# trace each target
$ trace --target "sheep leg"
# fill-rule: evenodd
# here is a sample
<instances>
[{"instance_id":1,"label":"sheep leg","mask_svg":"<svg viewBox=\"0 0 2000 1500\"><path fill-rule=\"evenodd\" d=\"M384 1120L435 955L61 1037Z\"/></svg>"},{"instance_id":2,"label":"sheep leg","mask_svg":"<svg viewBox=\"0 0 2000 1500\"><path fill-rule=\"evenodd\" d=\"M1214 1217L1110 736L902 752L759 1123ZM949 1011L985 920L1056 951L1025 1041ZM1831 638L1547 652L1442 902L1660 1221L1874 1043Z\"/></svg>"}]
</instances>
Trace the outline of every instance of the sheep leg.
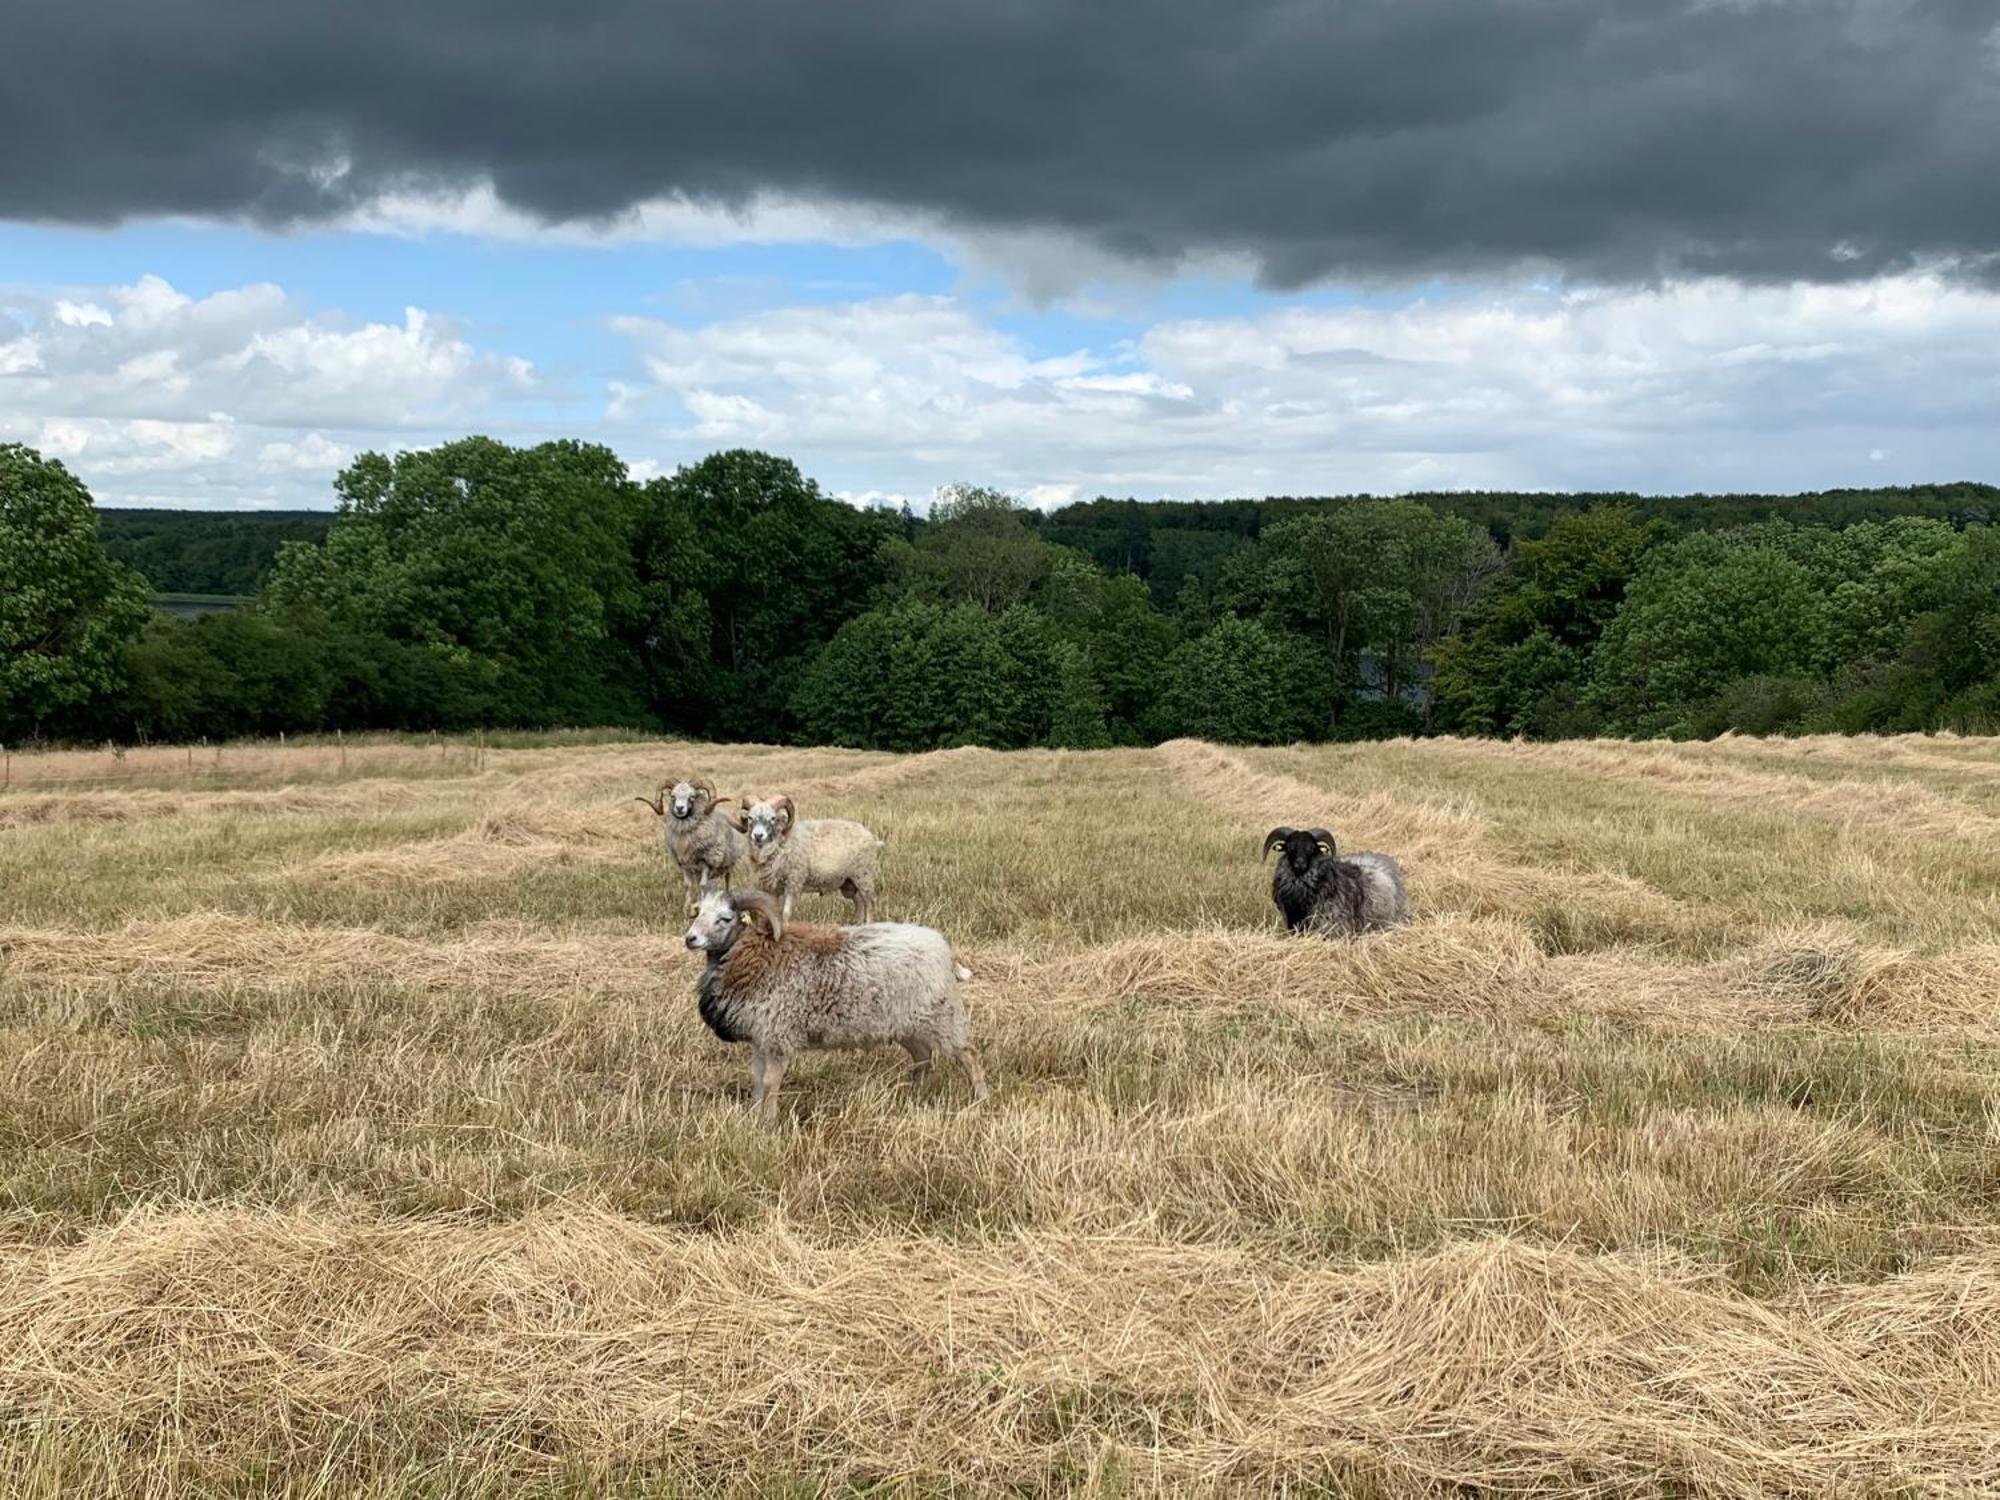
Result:
<instances>
[{"instance_id":1,"label":"sheep leg","mask_svg":"<svg viewBox=\"0 0 2000 1500\"><path fill-rule=\"evenodd\" d=\"M766 1126L775 1125L777 1116L777 1097L786 1069L788 1059L784 1053L772 1052L765 1054L763 1084L757 1101L760 1118Z\"/></svg>"},{"instance_id":2,"label":"sheep leg","mask_svg":"<svg viewBox=\"0 0 2000 1500\"><path fill-rule=\"evenodd\" d=\"M786 925L791 922L792 912L794 901L794 892L787 888L781 899L781 919Z\"/></svg>"},{"instance_id":3,"label":"sheep leg","mask_svg":"<svg viewBox=\"0 0 2000 1500\"><path fill-rule=\"evenodd\" d=\"M932 1076L934 1055L933 1046L926 1040L905 1040L902 1045L914 1061L908 1076L908 1085L912 1095L920 1095L926 1092Z\"/></svg>"},{"instance_id":4,"label":"sheep leg","mask_svg":"<svg viewBox=\"0 0 2000 1500\"><path fill-rule=\"evenodd\" d=\"M865 924L870 922L872 898L871 893L861 889L852 877L843 881L841 892L854 904L854 920L856 924Z\"/></svg>"},{"instance_id":5,"label":"sheep leg","mask_svg":"<svg viewBox=\"0 0 2000 1500\"><path fill-rule=\"evenodd\" d=\"M766 1090L766 1058L761 1048L753 1048L751 1060L751 1072L752 1086L751 1103L753 1110L761 1111L762 1104Z\"/></svg>"},{"instance_id":6,"label":"sheep leg","mask_svg":"<svg viewBox=\"0 0 2000 1500\"><path fill-rule=\"evenodd\" d=\"M971 1083L975 1102L983 1101L990 1097L990 1091L981 1062L974 1048L969 1046L958 1049L957 1060L964 1069Z\"/></svg>"},{"instance_id":7,"label":"sheep leg","mask_svg":"<svg viewBox=\"0 0 2000 1500\"><path fill-rule=\"evenodd\" d=\"M684 902L686 912L692 916L698 908L696 876L686 870L682 870Z\"/></svg>"}]
</instances>

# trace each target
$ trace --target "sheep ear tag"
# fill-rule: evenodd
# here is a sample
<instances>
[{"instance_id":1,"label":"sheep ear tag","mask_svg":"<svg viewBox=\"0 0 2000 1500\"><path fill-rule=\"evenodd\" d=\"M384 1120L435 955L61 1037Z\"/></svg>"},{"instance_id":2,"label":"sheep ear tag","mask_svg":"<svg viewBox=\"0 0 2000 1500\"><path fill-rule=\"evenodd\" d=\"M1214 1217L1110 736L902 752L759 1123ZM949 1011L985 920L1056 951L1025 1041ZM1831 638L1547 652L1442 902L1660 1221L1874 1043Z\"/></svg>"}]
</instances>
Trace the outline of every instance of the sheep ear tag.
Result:
<instances>
[{"instance_id":1,"label":"sheep ear tag","mask_svg":"<svg viewBox=\"0 0 2000 1500\"><path fill-rule=\"evenodd\" d=\"M1323 842L1316 845L1318 851L1323 854L1330 854L1331 850L1329 845Z\"/></svg>"}]
</instances>

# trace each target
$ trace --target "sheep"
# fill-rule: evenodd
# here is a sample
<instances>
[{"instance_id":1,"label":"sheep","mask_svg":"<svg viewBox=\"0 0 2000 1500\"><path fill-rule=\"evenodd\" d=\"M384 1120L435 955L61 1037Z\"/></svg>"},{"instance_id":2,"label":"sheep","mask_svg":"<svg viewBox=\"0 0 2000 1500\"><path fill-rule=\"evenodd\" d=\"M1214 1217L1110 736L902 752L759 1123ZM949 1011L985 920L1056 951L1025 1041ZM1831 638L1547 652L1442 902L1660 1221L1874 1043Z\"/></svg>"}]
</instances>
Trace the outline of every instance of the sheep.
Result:
<instances>
[{"instance_id":1,"label":"sheep","mask_svg":"<svg viewBox=\"0 0 2000 1500\"><path fill-rule=\"evenodd\" d=\"M881 841L860 823L842 819L819 819L795 822L794 805L789 795L759 800L746 793L739 797L735 826L746 837L752 885L779 899L782 919L789 922L798 895L839 891L853 902L855 923L870 922Z\"/></svg>"},{"instance_id":2,"label":"sheep","mask_svg":"<svg viewBox=\"0 0 2000 1500\"><path fill-rule=\"evenodd\" d=\"M1378 852L1338 856L1333 835L1323 827L1303 831L1282 825L1267 835L1262 853L1281 850L1272 879L1272 896L1291 933L1312 932L1326 936L1351 936L1403 925L1411 919L1403 872L1395 860Z\"/></svg>"},{"instance_id":3,"label":"sheep","mask_svg":"<svg viewBox=\"0 0 2000 1500\"><path fill-rule=\"evenodd\" d=\"M720 805L730 799L716 797L713 784L705 778L662 783L654 798L636 797L664 820L665 845L672 861L683 877L686 908L692 914L700 893L725 887L735 866L744 859L744 839Z\"/></svg>"},{"instance_id":4,"label":"sheep","mask_svg":"<svg viewBox=\"0 0 2000 1500\"><path fill-rule=\"evenodd\" d=\"M777 1096L789 1060L798 1051L900 1044L913 1059L908 1081L913 1093L925 1090L936 1055L949 1054L966 1070L976 1102L990 1096L981 1062L969 1042L969 1018L957 986L973 976L955 957L944 934L927 927L893 922L841 927L787 926L776 900L759 890L706 893L685 936L686 948L707 955L697 987L698 1015L722 1041L751 1043L752 1106L767 1125L775 1121Z\"/></svg>"}]
</instances>

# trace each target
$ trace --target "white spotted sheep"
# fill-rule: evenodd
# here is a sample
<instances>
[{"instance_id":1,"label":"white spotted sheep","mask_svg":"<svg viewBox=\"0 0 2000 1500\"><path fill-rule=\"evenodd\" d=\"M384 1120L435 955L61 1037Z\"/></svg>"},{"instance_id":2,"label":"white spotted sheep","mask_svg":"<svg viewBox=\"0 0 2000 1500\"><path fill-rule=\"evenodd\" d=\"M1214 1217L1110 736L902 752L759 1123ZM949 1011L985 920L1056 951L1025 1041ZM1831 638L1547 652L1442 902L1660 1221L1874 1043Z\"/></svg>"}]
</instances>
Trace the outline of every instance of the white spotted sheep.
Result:
<instances>
[{"instance_id":1,"label":"white spotted sheep","mask_svg":"<svg viewBox=\"0 0 2000 1500\"><path fill-rule=\"evenodd\" d=\"M773 897L756 890L707 893L685 935L686 947L707 957L697 988L699 1016L723 1042L751 1044L752 1106L767 1124L775 1120L777 1096L790 1058L804 1050L900 1045L911 1057L910 1087L916 1093L928 1085L933 1061L940 1053L956 1059L969 1077L976 1101L990 1094L980 1061L970 1044L968 1015L957 985L973 977L956 959L942 932L902 922L843 927L787 926Z\"/></svg>"},{"instance_id":2,"label":"white spotted sheep","mask_svg":"<svg viewBox=\"0 0 2000 1500\"><path fill-rule=\"evenodd\" d=\"M1410 908L1402 870L1393 857L1373 852L1338 855L1334 836L1324 828L1302 830L1280 826L1267 835L1262 852L1280 851L1272 882L1272 896L1292 934L1306 932L1326 936L1353 936L1403 925L1410 920Z\"/></svg>"},{"instance_id":3,"label":"white spotted sheep","mask_svg":"<svg viewBox=\"0 0 2000 1500\"><path fill-rule=\"evenodd\" d=\"M654 798L636 797L663 819L666 850L683 879L686 907L692 911L701 892L727 887L732 870L744 859L745 845L741 834L721 805L729 800L717 798L713 783L704 778L663 783Z\"/></svg>"},{"instance_id":4,"label":"white spotted sheep","mask_svg":"<svg viewBox=\"0 0 2000 1500\"><path fill-rule=\"evenodd\" d=\"M787 795L758 799L746 793L739 797L735 826L746 837L752 885L778 899L782 919L789 922L797 897L810 893L842 893L853 903L855 923L870 922L882 840L858 822L840 819L795 820L794 801Z\"/></svg>"}]
</instances>

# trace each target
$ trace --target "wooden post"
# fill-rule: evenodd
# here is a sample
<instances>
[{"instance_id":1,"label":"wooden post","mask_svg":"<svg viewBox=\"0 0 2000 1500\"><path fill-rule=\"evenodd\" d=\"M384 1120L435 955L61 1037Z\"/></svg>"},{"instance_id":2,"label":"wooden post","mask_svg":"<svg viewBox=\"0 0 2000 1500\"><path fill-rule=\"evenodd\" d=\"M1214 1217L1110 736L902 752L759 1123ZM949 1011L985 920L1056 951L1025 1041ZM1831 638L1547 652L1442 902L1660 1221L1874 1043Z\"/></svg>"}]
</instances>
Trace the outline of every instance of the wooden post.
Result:
<instances>
[{"instance_id":1,"label":"wooden post","mask_svg":"<svg viewBox=\"0 0 2000 1500\"><path fill-rule=\"evenodd\" d=\"M347 762L344 743L344 736L342 730L336 728L336 737L339 755L339 766L344 772Z\"/></svg>"}]
</instances>

